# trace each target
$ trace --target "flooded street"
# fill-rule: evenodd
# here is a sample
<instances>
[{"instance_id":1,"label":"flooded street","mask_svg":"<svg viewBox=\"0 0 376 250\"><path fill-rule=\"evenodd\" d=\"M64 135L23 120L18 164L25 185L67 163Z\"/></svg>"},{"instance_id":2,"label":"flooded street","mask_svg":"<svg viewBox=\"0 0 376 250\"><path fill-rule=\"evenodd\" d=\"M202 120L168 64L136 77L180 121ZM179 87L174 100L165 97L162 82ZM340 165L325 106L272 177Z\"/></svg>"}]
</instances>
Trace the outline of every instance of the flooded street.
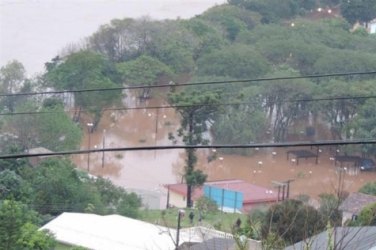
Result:
<instances>
[{"instance_id":1,"label":"flooded street","mask_svg":"<svg viewBox=\"0 0 376 250\"><path fill-rule=\"evenodd\" d=\"M199 160L197 167L203 170L208 176L208 180L233 179L242 179L254 184L273 189L272 181L280 181L293 180L290 186L290 196L305 194L316 199L320 193L335 193L338 187L339 175L337 168L331 158L334 152L330 152L329 147L320 149L317 165L314 158L300 159L298 165L295 159L287 159L286 152L292 148L274 148L255 149L251 156L225 155L218 152L216 159L209 162L208 158L214 153L210 150L197 150ZM150 207L161 207L165 206L166 192L162 185L181 181L182 177L185 155L184 150L152 150L147 151L110 152L90 154L90 173L94 175L108 178L118 185L138 193L145 197L154 197ZM151 109L140 109L112 112L105 112L97 130L90 135L90 148L108 148L140 146L173 145L168 138L168 133L176 131L179 125L179 118L173 109L162 109L158 111ZM376 173L370 172L358 172L350 166L344 165L344 190L348 192L356 192L364 183L376 180ZM73 159L77 165L86 170L88 166L88 155L76 155ZM152 99L143 105L156 106L164 106L168 104L158 99ZM86 133L80 149L86 149L88 145L88 134ZM136 102L134 97L127 107L134 107Z\"/></svg>"}]
</instances>

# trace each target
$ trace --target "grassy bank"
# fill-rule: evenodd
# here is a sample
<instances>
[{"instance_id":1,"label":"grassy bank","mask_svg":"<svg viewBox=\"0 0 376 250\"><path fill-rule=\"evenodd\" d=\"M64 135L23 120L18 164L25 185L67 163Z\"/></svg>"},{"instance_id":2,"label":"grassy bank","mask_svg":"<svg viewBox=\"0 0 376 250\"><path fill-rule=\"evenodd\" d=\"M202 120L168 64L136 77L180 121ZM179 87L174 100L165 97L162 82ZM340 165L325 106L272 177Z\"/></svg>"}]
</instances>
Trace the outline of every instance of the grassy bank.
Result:
<instances>
[{"instance_id":1,"label":"grassy bank","mask_svg":"<svg viewBox=\"0 0 376 250\"><path fill-rule=\"evenodd\" d=\"M239 217L244 224L248 216L242 214L224 213L219 211L215 212L212 212L202 215L202 219L200 223L199 218L199 211L196 209L185 209L185 216L181 220L181 228L194 226L201 225L208 227L212 227L219 230L231 233L233 225ZM177 228L178 208L171 208L164 210L145 210L141 211L140 219L151 223L173 228ZM190 222L189 215L191 211L194 213L194 217L192 225Z\"/></svg>"}]
</instances>

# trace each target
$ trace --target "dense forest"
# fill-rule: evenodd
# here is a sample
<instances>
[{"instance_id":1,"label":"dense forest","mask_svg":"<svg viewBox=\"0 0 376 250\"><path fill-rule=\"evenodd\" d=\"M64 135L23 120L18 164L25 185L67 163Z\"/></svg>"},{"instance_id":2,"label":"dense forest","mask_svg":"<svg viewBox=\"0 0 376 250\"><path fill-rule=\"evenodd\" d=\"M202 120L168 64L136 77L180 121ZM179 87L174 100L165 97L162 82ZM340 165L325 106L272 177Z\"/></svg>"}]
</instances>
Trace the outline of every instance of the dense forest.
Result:
<instances>
[{"instance_id":1,"label":"dense forest","mask_svg":"<svg viewBox=\"0 0 376 250\"><path fill-rule=\"evenodd\" d=\"M355 1L324 0L319 1L285 0L229 0L227 4L214 7L189 20L170 20L158 21L147 18L114 20L102 26L82 43L67 46L63 53L45 63L46 73L28 80L21 62L12 61L0 69L1 154L24 152L35 147L44 147L53 151L78 150L85 127L80 122L82 115L93 120L95 130L107 108L124 108L125 93L121 88L127 86L143 86L135 90L141 101L156 96L164 98L172 105L176 105L181 118L181 128L170 139L180 136L186 145L209 144L203 133L209 131L212 144L246 144L254 142L281 142L303 140L373 139L376 135L376 119L375 106L376 36L367 33L365 28L352 29L354 22L366 23L376 17L376 4L371 0L363 1L362 8L354 8ZM33 243L16 241L29 232L36 232L36 226L63 211L94 212L101 214L116 213L136 217L141 202L136 195L130 194L102 179L94 180L75 170L73 164L65 158L45 160L36 169L22 159L2 160L0 166L0 220L5 221L0 228L0 242L22 246ZM194 150L187 150L186 182L194 186L204 183L205 175L193 167L197 159ZM343 147L345 151L373 157L376 152L376 147L369 145ZM51 91L71 91L63 94L24 95L20 93ZM249 149L229 149L224 153L239 154L250 154ZM10 223L15 228L9 237L2 233ZM160 90L148 86L171 84ZM24 216L8 215L9 211L16 211ZM188 82L197 84L187 87L178 86ZM313 77L340 73L345 75ZM52 244L47 236L43 244ZM102 89L102 91L80 91L89 89ZM359 75L353 72L374 72ZM303 205L290 203L293 208ZM291 243L299 239L287 238Z\"/></svg>"}]
</instances>

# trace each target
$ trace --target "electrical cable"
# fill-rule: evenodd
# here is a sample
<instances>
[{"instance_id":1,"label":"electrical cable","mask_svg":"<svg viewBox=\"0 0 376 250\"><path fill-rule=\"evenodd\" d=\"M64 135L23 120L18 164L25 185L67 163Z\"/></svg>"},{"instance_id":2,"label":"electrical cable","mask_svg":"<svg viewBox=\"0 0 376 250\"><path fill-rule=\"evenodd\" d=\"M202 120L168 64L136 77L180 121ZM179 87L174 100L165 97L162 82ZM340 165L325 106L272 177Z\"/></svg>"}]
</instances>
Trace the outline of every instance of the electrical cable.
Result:
<instances>
[{"instance_id":1,"label":"electrical cable","mask_svg":"<svg viewBox=\"0 0 376 250\"><path fill-rule=\"evenodd\" d=\"M304 142L292 142L270 143L263 143L241 144L229 144L207 145L181 145L159 146L128 147L105 148L99 149L76 150L55 152L43 153L36 153L32 154L26 153L22 154L0 155L0 159L28 158L30 157L53 156L58 156L80 154L84 154L102 152L134 151L164 150L189 149L215 149L238 148L273 148L288 147L321 146L332 146L349 145L372 144L376 144L376 139L357 139L355 140L329 140L310 142L302 141Z\"/></svg>"},{"instance_id":2,"label":"electrical cable","mask_svg":"<svg viewBox=\"0 0 376 250\"><path fill-rule=\"evenodd\" d=\"M153 106L143 107L132 107L106 108L98 110L91 110L91 112L96 111L121 111L125 110L156 109L184 108L200 106L226 106L249 105L258 105L260 102L234 102L232 103L206 103L198 104L176 105ZM371 95L369 96L338 96L317 98L307 99L299 99L278 101L275 103L283 104L283 103L306 102L332 101L347 100L375 99L376 95ZM21 115L46 114L53 114L59 112L53 111L35 111L33 112L16 112L0 113L0 116ZM69 110L67 111L63 111L60 113L73 112L75 110ZM85 108L80 110L83 112L86 112Z\"/></svg>"},{"instance_id":3,"label":"electrical cable","mask_svg":"<svg viewBox=\"0 0 376 250\"><path fill-rule=\"evenodd\" d=\"M364 72L351 72L341 73L319 74L315 75L295 76L278 77L270 78L241 79L237 80L215 81L194 82L190 83L180 83L152 85L141 85L121 87L109 88L84 89L76 90L51 91L33 92L22 93L4 94L0 94L0 97L15 96L40 95L74 93L89 92L104 91L125 90L151 88L176 87L192 86L199 85L214 85L219 84L242 83L259 82L270 81L285 80L308 79L316 78L335 77L349 76L362 75L369 75L376 74L376 71L368 71Z\"/></svg>"}]
</instances>

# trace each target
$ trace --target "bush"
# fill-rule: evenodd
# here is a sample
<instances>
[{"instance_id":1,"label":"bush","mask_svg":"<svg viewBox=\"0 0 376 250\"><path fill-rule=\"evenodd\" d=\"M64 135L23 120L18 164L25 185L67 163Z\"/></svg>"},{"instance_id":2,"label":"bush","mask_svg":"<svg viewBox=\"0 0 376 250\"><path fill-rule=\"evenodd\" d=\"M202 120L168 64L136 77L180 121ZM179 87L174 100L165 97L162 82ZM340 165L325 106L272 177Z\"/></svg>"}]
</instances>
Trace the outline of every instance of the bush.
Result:
<instances>
[{"instance_id":1,"label":"bush","mask_svg":"<svg viewBox=\"0 0 376 250\"><path fill-rule=\"evenodd\" d=\"M204 215L207 213L209 213L218 211L218 207L216 203L211 199L207 197L203 196L202 195L195 203L195 208L198 210Z\"/></svg>"}]
</instances>

